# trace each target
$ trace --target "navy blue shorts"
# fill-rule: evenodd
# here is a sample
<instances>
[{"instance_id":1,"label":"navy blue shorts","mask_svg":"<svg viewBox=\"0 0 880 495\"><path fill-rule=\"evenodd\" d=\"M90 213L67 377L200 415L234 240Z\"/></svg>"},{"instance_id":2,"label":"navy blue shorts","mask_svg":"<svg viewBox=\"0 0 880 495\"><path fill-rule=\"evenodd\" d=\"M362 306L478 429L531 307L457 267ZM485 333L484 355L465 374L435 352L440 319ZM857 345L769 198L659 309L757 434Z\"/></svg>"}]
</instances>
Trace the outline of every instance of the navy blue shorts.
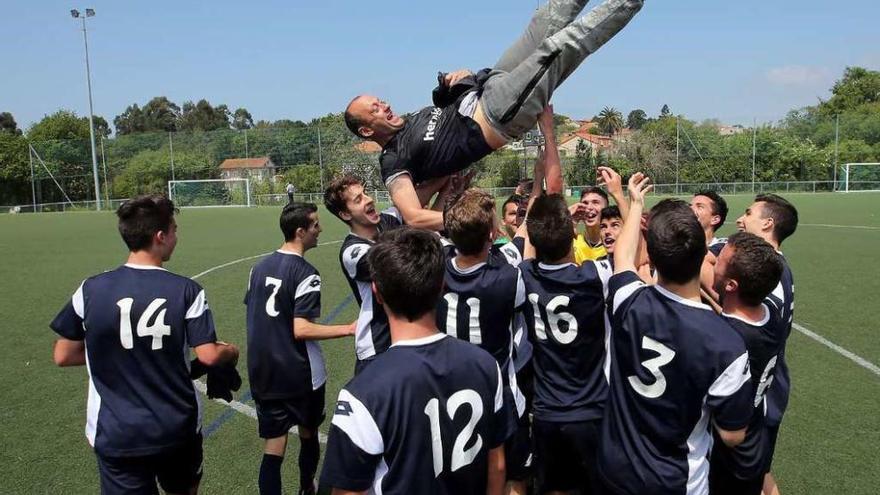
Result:
<instances>
[{"instance_id":1,"label":"navy blue shorts","mask_svg":"<svg viewBox=\"0 0 880 495\"><path fill-rule=\"evenodd\" d=\"M308 429L315 430L322 424L325 418L325 385L322 386L303 397L285 399L255 400L257 415L259 436L265 439L274 438L285 436L293 426L301 426Z\"/></svg>"},{"instance_id":2,"label":"navy blue shorts","mask_svg":"<svg viewBox=\"0 0 880 495\"><path fill-rule=\"evenodd\" d=\"M140 494L149 495L158 494L157 482L166 493L187 493L201 481L203 456L202 447L202 436L199 434L183 445L158 454L129 457L114 457L97 455L97 461L102 495L131 494Z\"/></svg>"},{"instance_id":3,"label":"navy blue shorts","mask_svg":"<svg viewBox=\"0 0 880 495\"><path fill-rule=\"evenodd\" d=\"M547 422L536 419L533 422L533 432L535 440L535 450L537 465L537 480L539 492L581 490L581 494L593 494L598 484L597 459L597 450L600 427L600 420L561 423Z\"/></svg>"}]
</instances>

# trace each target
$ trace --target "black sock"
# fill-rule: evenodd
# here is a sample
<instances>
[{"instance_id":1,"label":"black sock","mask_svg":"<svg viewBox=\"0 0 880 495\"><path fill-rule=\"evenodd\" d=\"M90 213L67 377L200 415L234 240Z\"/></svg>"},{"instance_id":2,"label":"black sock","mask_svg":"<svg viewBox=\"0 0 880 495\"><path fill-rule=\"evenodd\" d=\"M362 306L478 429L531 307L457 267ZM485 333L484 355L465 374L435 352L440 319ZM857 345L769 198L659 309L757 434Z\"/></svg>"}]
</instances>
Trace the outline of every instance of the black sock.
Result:
<instances>
[{"instance_id":1,"label":"black sock","mask_svg":"<svg viewBox=\"0 0 880 495\"><path fill-rule=\"evenodd\" d=\"M261 495L281 495L281 467L284 457L280 456L264 453L259 474L259 490Z\"/></svg>"},{"instance_id":2,"label":"black sock","mask_svg":"<svg viewBox=\"0 0 880 495\"><path fill-rule=\"evenodd\" d=\"M319 441L316 433L310 438L304 438L300 437L301 446L299 456L300 484L301 490L310 493L313 485L319 461L320 453Z\"/></svg>"}]
</instances>

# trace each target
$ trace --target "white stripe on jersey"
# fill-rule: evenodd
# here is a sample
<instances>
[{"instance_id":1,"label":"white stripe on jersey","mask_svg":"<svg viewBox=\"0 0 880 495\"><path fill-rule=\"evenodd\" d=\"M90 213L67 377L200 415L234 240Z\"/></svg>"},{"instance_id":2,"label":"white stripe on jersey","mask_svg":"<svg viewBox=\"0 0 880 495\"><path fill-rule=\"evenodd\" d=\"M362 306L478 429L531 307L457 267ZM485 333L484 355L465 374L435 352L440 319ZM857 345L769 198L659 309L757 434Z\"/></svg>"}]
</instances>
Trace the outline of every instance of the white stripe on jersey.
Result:
<instances>
[{"instance_id":1,"label":"white stripe on jersey","mask_svg":"<svg viewBox=\"0 0 880 495\"><path fill-rule=\"evenodd\" d=\"M318 274L314 274L307 277L302 281L298 285L295 292L294 299L295 300L311 292L320 292L321 286L321 279Z\"/></svg>"},{"instance_id":2,"label":"white stripe on jersey","mask_svg":"<svg viewBox=\"0 0 880 495\"><path fill-rule=\"evenodd\" d=\"M355 279L357 272L357 266L361 259L366 255L370 248L370 244L364 243L358 243L350 246L343 251L342 257L343 265L350 279Z\"/></svg>"},{"instance_id":3,"label":"white stripe on jersey","mask_svg":"<svg viewBox=\"0 0 880 495\"><path fill-rule=\"evenodd\" d=\"M496 361L496 365L498 385L496 391L494 403L494 412L498 412L503 406L504 401L503 398L503 382L501 373L500 368ZM450 414L452 414L451 410L450 408Z\"/></svg>"},{"instance_id":4,"label":"white stripe on jersey","mask_svg":"<svg viewBox=\"0 0 880 495\"><path fill-rule=\"evenodd\" d=\"M72 297L72 305L75 312L81 319L84 319L84 301L83 290L84 280L78 288Z\"/></svg>"},{"instance_id":5,"label":"white stripe on jersey","mask_svg":"<svg viewBox=\"0 0 880 495\"><path fill-rule=\"evenodd\" d=\"M646 286L642 281L635 281L626 285L615 292L612 308L612 314L616 312L620 305L624 303L635 291Z\"/></svg>"},{"instance_id":6,"label":"white stripe on jersey","mask_svg":"<svg viewBox=\"0 0 880 495\"><path fill-rule=\"evenodd\" d=\"M380 431L371 414L364 404L346 390L341 389L337 401L346 403L350 406L346 414L341 414L337 411L333 416L332 423L345 433L353 443L366 453L372 455L378 455L384 453L384 441Z\"/></svg>"},{"instance_id":7,"label":"white stripe on jersey","mask_svg":"<svg viewBox=\"0 0 880 495\"><path fill-rule=\"evenodd\" d=\"M208 306L204 289L200 291L195 300L192 304L187 310L185 315L185 319L195 319L201 317L209 307Z\"/></svg>"},{"instance_id":8,"label":"white stripe on jersey","mask_svg":"<svg viewBox=\"0 0 880 495\"><path fill-rule=\"evenodd\" d=\"M326 372L326 368L321 348L317 342L309 340L305 342L306 349L308 355L311 374L311 378L313 390L315 390L322 386L326 381L327 376Z\"/></svg>"},{"instance_id":9,"label":"white stripe on jersey","mask_svg":"<svg viewBox=\"0 0 880 495\"><path fill-rule=\"evenodd\" d=\"M712 447L713 438L709 431L709 411L704 397L701 416L687 440L688 453L687 457L688 467L688 476L686 488L686 495L708 495L708 482L709 464L707 456Z\"/></svg>"},{"instance_id":10,"label":"white stripe on jersey","mask_svg":"<svg viewBox=\"0 0 880 495\"><path fill-rule=\"evenodd\" d=\"M519 251L516 247L511 241L502 245L499 249L506 259L509 264L517 268L522 261L522 257Z\"/></svg>"},{"instance_id":11,"label":"white stripe on jersey","mask_svg":"<svg viewBox=\"0 0 880 495\"><path fill-rule=\"evenodd\" d=\"M87 417L85 433L90 444L94 449L98 418L102 401L100 395L95 388L89 362L88 347L85 352L89 388L87 404Z\"/></svg>"},{"instance_id":12,"label":"white stripe on jersey","mask_svg":"<svg viewBox=\"0 0 880 495\"><path fill-rule=\"evenodd\" d=\"M355 338L355 349L358 360L364 360L376 355L376 351L373 342L372 330L371 325L373 318L373 296L371 283L356 281L361 300L361 307L358 317Z\"/></svg>"},{"instance_id":13,"label":"white stripe on jersey","mask_svg":"<svg viewBox=\"0 0 880 495\"><path fill-rule=\"evenodd\" d=\"M717 397L727 397L737 392L750 378L748 354L747 351L731 363L709 388L708 394Z\"/></svg>"}]
</instances>

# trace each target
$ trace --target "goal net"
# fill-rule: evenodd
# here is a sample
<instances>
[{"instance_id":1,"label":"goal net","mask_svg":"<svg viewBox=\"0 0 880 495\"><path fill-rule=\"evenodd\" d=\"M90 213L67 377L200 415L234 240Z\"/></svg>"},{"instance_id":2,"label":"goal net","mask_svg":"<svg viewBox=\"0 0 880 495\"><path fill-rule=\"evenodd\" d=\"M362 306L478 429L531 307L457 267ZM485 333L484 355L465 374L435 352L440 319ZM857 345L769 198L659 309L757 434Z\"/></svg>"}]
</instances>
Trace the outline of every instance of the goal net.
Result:
<instances>
[{"instance_id":1,"label":"goal net","mask_svg":"<svg viewBox=\"0 0 880 495\"><path fill-rule=\"evenodd\" d=\"M190 207L244 207L253 205L249 180L244 178L236 178L234 179L195 180L173 180L168 182L168 191L169 197L177 207L185 208Z\"/></svg>"},{"instance_id":2,"label":"goal net","mask_svg":"<svg viewBox=\"0 0 880 495\"><path fill-rule=\"evenodd\" d=\"M843 166L843 182L841 190L845 192L870 191L880 191L880 163L873 162L871 163L848 163Z\"/></svg>"}]
</instances>

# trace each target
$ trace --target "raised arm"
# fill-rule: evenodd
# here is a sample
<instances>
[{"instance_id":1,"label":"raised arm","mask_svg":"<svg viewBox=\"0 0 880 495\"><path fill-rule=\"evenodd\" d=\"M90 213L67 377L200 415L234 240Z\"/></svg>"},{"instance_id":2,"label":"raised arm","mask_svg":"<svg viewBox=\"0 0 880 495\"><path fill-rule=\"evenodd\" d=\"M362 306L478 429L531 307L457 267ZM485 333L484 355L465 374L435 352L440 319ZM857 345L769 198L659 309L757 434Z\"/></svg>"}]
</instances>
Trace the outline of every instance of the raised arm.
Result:
<instances>
[{"instance_id":1,"label":"raised arm","mask_svg":"<svg viewBox=\"0 0 880 495\"><path fill-rule=\"evenodd\" d=\"M616 242L614 257L615 265L615 273L621 273L627 271L636 271L636 257L638 249L642 212L644 208L644 195L654 188L650 183L650 179L641 173L636 173L630 177L628 186L630 199L630 205L629 212L624 221L624 225Z\"/></svg>"},{"instance_id":2,"label":"raised arm","mask_svg":"<svg viewBox=\"0 0 880 495\"><path fill-rule=\"evenodd\" d=\"M394 179L388 186L389 193L394 204L398 209L403 217L405 223L411 227L439 231L443 229L443 218L441 212L426 209L422 206L411 178L409 175L404 174Z\"/></svg>"},{"instance_id":3,"label":"raised arm","mask_svg":"<svg viewBox=\"0 0 880 495\"><path fill-rule=\"evenodd\" d=\"M609 194L613 197L619 209L622 218L627 218L629 208L629 204L623 191L621 175L609 167L601 166L597 168L599 174L598 181L599 185L605 184Z\"/></svg>"},{"instance_id":4,"label":"raised arm","mask_svg":"<svg viewBox=\"0 0 880 495\"><path fill-rule=\"evenodd\" d=\"M553 105L548 105L539 117L538 123L539 127L545 138L544 161L544 177L546 181L546 188L547 194L552 194L561 193L563 189L563 179L560 158L554 130L553 115ZM536 185L539 184L536 177Z\"/></svg>"}]
</instances>

